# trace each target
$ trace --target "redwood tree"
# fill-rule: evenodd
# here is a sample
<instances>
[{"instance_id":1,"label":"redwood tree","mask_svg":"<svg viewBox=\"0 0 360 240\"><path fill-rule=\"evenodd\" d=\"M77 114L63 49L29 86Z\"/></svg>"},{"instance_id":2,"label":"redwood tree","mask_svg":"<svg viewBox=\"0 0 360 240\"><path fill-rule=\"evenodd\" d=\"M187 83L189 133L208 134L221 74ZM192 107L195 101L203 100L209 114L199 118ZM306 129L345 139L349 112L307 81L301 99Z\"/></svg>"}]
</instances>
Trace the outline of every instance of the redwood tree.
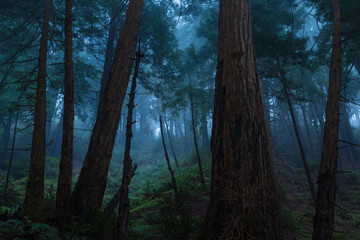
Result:
<instances>
[{"instance_id":1,"label":"redwood tree","mask_svg":"<svg viewBox=\"0 0 360 240\"><path fill-rule=\"evenodd\" d=\"M64 215L68 209L72 185L72 173L73 151L73 141L74 119L74 105L73 72L72 45L72 0L66 0L65 5L65 87L64 102L63 125L63 132L61 154L61 159L59 169L59 173L56 197L56 204L57 214Z\"/></svg>"},{"instance_id":2,"label":"redwood tree","mask_svg":"<svg viewBox=\"0 0 360 240\"><path fill-rule=\"evenodd\" d=\"M47 56L47 43L49 24L50 13L52 0L46 0L45 5L42 27L42 32L40 42L37 83L35 109L34 124L34 128L32 142L31 158L28 181L26 188L26 192L22 212L22 216L30 219L34 221L41 221L44 216L44 180L45 158L45 134L46 112L46 78Z\"/></svg>"},{"instance_id":3,"label":"redwood tree","mask_svg":"<svg viewBox=\"0 0 360 240\"><path fill-rule=\"evenodd\" d=\"M124 23L117 46L114 61L111 69L109 81L105 89L103 97L100 100L95 125L92 134L88 150L77 182L74 190L71 196L70 206L74 213L79 213L84 210L84 207L94 210L100 208L106 187L106 183L109 165L111 159L117 130L121 114L121 110L126 91L128 85L135 53L141 14L143 5L143 0L131 0L129 5Z\"/></svg>"},{"instance_id":4,"label":"redwood tree","mask_svg":"<svg viewBox=\"0 0 360 240\"><path fill-rule=\"evenodd\" d=\"M336 175L337 169L338 147L339 123L340 90L341 88L341 54L342 50L341 45L341 18L339 0L332 0L333 18L333 29L332 52L330 69L328 95L325 126L321 162L318 177L318 187L316 205L316 211L314 219L313 238L315 240L329 240L333 239L334 223L334 216L336 193Z\"/></svg>"},{"instance_id":5,"label":"redwood tree","mask_svg":"<svg viewBox=\"0 0 360 240\"><path fill-rule=\"evenodd\" d=\"M211 142L212 154L212 173L210 203L206 219L206 228L202 236L203 239L283 239L279 223L274 167L274 161L272 145L266 123L264 108L257 73L252 38L249 0L220 0L219 31L219 38L217 68L215 90L215 101L213 117L213 125Z\"/></svg>"}]
</instances>

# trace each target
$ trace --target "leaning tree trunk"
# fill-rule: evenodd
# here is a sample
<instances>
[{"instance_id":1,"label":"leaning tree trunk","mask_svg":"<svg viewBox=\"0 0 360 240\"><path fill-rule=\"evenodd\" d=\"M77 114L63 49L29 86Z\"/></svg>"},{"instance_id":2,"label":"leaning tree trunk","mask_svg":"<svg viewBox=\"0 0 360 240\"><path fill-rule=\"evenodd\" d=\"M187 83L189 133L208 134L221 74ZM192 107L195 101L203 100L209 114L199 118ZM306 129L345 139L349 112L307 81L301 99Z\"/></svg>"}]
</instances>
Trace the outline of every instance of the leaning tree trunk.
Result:
<instances>
[{"instance_id":1,"label":"leaning tree trunk","mask_svg":"<svg viewBox=\"0 0 360 240\"><path fill-rule=\"evenodd\" d=\"M211 141L212 155L212 172L210 202L206 219L206 229L201 238L206 239L282 239L277 201L273 151L265 116L264 107L258 79L252 38L249 0L220 0L219 35L219 41L215 93L215 101L213 117L213 125Z\"/></svg>"},{"instance_id":2,"label":"leaning tree trunk","mask_svg":"<svg viewBox=\"0 0 360 240\"><path fill-rule=\"evenodd\" d=\"M50 12L52 0L46 0L45 4L44 17L42 25L42 33L40 41L40 48L38 66L37 86L36 97L34 123L34 128L32 142L31 158L28 182L27 182L25 198L21 215L25 218L35 221L41 221L44 216L44 180L45 158L45 136L46 114L46 76L47 54L47 41L49 25Z\"/></svg>"},{"instance_id":3,"label":"leaning tree trunk","mask_svg":"<svg viewBox=\"0 0 360 240\"><path fill-rule=\"evenodd\" d=\"M287 82L287 80L283 71L281 69L280 64L278 61L279 70L281 78L281 83L282 83L285 95L289 109L291 117L292 123L295 133L298 144L305 171L307 178L308 183L314 206L315 206L316 196L315 189L312 178L310 170L308 166L307 160L303 145L302 143L300 134L297 122L297 119L294 112L290 98L288 91Z\"/></svg>"},{"instance_id":4,"label":"leaning tree trunk","mask_svg":"<svg viewBox=\"0 0 360 240\"><path fill-rule=\"evenodd\" d=\"M320 169L318 176L318 188L316 206L316 210L314 219L313 238L315 240L333 240L334 224L334 216L336 193L336 176L337 168L338 146L339 124L339 110L340 100L341 78L341 54L342 50L341 43L341 22L340 5L339 0L332 0L333 16L333 34L332 51L330 71L329 82L328 96L325 127Z\"/></svg>"},{"instance_id":5,"label":"leaning tree trunk","mask_svg":"<svg viewBox=\"0 0 360 240\"><path fill-rule=\"evenodd\" d=\"M119 8L115 7L115 1L117 0L113 0L111 5L112 5L110 22L109 27L109 31L106 46L105 60L103 70L102 76L101 80L100 95L99 99L102 99L104 95L106 87L108 83L110 75L112 60L113 62L114 48L113 44L114 45L116 30L116 25L117 17L121 7Z\"/></svg>"},{"instance_id":6,"label":"leaning tree trunk","mask_svg":"<svg viewBox=\"0 0 360 240\"><path fill-rule=\"evenodd\" d=\"M160 129L162 140L164 151L165 156L167 163L169 171L171 176L174 193L175 199L175 201L178 205L179 201L179 198L177 186L175 176L174 178L174 173L171 167L170 161L167 150L165 142L164 134L163 129L163 125L162 121L161 116L159 117Z\"/></svg>"},{"instance_id":7,"label":"leaning tree trunk","mask_svg":"<svg viewBox=\"0 0 360 240\"><path fill-rule=\"evenodd\" d=\"M190 84L189 93L190 103L191 117L192 123L192 127L194 143L197 159L199 170L200 182L205 191L205 182L203 173L202 164L198 147L197 137L196 132L195 121L194 110L194 106L192 90L191 83Z\"/></svg>"},{"instance_id":8,"label":"leaning tree trunk","mask_svg":"<svg viewBox=\"0 0 360 240\"><path fill-rule=\"evenodd\" d=\"M65 216L68 214L70 197L72 185L72 174L73 152L73 142L74 120L74 107L73 70L72 47L72 0L66 0L65 5L65 87L64 102L63 125L63 129L61 153L61 158L59 168L59 173L56 197L56 208L58 216Z\"/></svg>"},{"instance_id":9,"label":"leaning tree trunk","mask_svg":"<svg viewBox=\"0 0 360 240\"><path fill-rule=\"evenodd\" d=\"M121 110L126 91L128 85L135 52L142 9L143 4L143 0L131 0L128 8L126 17L118 43L109 81L105 91L104 96L100 101L96 120L89 146L79 177L74 190L71 196L70 207L74 213L80 213L87 208L93 210L100 209L105 190L109 164L111 159L117 130L121 114Z\"/></svg>"}]
</instances>

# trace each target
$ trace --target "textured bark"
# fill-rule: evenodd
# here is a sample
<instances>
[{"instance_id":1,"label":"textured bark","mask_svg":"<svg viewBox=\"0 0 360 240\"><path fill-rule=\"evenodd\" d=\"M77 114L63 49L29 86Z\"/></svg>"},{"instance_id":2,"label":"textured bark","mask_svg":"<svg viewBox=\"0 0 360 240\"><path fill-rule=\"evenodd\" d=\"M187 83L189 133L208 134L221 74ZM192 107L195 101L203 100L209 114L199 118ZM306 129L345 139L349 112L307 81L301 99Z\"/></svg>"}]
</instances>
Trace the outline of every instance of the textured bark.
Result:
<instances>
[{"instance_id":1,"label":"textured bark","mask_svg":"<svg viewBox=\"0 0 360 240\"><path fill-rule=\"evenodd\" d=\"M279 223L279 219L274 168L274 157L269 133L266 125L265 112L258 79L252 39L249 0L220 0L219 37L218 59L215 90L215 101L213 117L213 125L211 142L212 154L212 172L210 202L206 219L207 227L201 239L272 239L276 240L283 239Z\"/></svg>"},{"instance_id":2,"label":"textured bark","mask_svg":"<svg viewBox=\"0 0 360 240\"><path fill-rule=\"evenodd\" d=\"M120 195L118 216L117 239L119 240L123 240L127 239L128 233L128 220L130 204L129 193L129 186L135 170L132 171L133 168L132 161L130 154L131 146L131 139L133 135L132 126L135 122L133 119L133 111L135 107L134 103L136 90L136 82L138 74L141 57L140 50L136 56L136 61L134 74L132 80L131 89L129 94L128 113L126 129L126 139L124 156L123 167L122 183L120 189Z\"/></svg>"},{"instance_id":3,"label":"textured bark","mask_svg":"<svg viewBox=\"0 0 360 240\"><path fill-rule=\"evenodd\" d=\"M64 102L63 125L63 129L61 153L61 158L59 168L59 173L56 197L56 210L58 216L65 216L68 214L70 197L72 185L72 176L73 154L73 143L74 121L74 94L73 71L72 36L72 0L66 0L65 5L65 85Z\"/></svg>"},{"instance_id":4,"label":"textured bark","mask_svg":"<svg viewBox=\"0 0 360 240\"><path fill-rule=\"evenodd\" d=\"M106 49L104 66L101 80L101 84L99 101L103 98L107 84L108 84L110 75L112 60L113 62L114 48L114 44L116 29L117 8L115 8L115 1L112 2L111 19L110 17L109 31L106 45Z\"/></svg>"},{"instance_id":5,"label":"textured bark","mask_svg":"<svg viewBox=\"0 0 360 240\"><path fill-rule=\"evenodd\" d=\"M281 83L282 83L285 95L289 109L291 117L292 123L295 133L298 144L305 171L307 178L308 183L314 206L315 206L316 198L315 188L313 182L310 170L308 166L307 160L303 145L302 143L300 134L297 122L298 122L293 109L289 94L288 93L287 80L284 73L281 69L279 64L279 70L281 77Z\"/></svg>"},{"instance_id":6,"label":"textured bark","mask_svg":"<svg viewBox=\"0 0 360 240\"><path fill-rule=\"evenodd\" d=\"M165 156L167 163L169 171L171 175L172 183L174 191L175 199L176 203L179 203L179 199L177 187L176 180L174 176L174 174L170 164L170 162L167 150L164 137L163 129L163 125L162 120L160 115L159 119L161 134L164 151Z\"/></svg>"},{"instance_id":7,"label":"textured bark","mask_svg":"<svg viewBox=\"0 0 360 240\"><path fill-rule=\"evenodd\" d=\"M341 54L342 50L341 43L341 17L339 0L332 0L333 18L333 30L332 51L330 71L327 107L326 112L326 119L324 132L324 136L320 168L318 176L318 188L316 206L316 210L314 219L313 240L333 240L334 224L334 216L336 193L336 175L337 169L338 147L339 123L340 87L341 89Z\"/></svg>"},{"instance_id":8,"label":"textured bark","mask_svg":"<svg viewBox=\"0 0 360 240\"><path fill-rule=\"evenodd\" d=\"M28 182L27 182L25 198L22 211L22 217L30 219L34 221L41 221L44 216L44 179L45 157L45 136L46 114L46 78L47 56L47 40L49 25L50 10L52 1L50 0L46 0L45 4L44 17L42 25L42 32L40 42L40 46L38 66L37 86L35 107L34 128L32 142L31 158Z\"/></svg>"},{"instance_id":9,"label":"textured bark","mask_svg":"<svg viewBox=\"0 0 360 240\"><path fill-rule=\"evenodd\" d=\"M143 3L143 0L131 0L128 8L126 17L118 43L114 60L108 84L105 90L104 96L100 101L95 125L92 134L88 150L77 182L74 190L71 196L70 207L74 213L80 213L88 208L95 210L100 208L103 199L106 183L109 165L112 155L117 130L121 114L121 110L126 91L128 85L134 58Z\"/></svg>"}]
</instances>

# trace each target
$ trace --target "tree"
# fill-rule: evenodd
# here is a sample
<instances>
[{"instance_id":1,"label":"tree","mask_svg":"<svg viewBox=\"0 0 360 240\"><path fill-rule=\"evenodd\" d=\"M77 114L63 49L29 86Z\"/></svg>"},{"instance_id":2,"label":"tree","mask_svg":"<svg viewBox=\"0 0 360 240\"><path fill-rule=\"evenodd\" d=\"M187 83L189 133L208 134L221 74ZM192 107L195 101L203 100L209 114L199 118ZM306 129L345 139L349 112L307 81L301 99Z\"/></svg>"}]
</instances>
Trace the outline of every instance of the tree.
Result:
<instances>
[{"instance_id":1,"label":"tree","mask_svg":"<svg viewBox=\"0 0 360 240\"><path fill-rule=\"evenodd\" d=\"M81 213L87 208L94 210L100 208L104 194L109 165L111 158L120 117L122 106L129 80L134 57L138 34L143 3L143 0L131 0L127 12L126 17L119 40L117 45L116 52L110 75L109 81L104 93L104 97L100 101L97 115L88 150L77 182L74 190L71 196L70 207L74 213Z\"/></svg>"},{"instance_id":2,"label":"tree","mask_svg":"<svg viewBox=\"0 0 360 240\"><path fill-rule=\"evenodd\" d=\"M32 143L31 158L28 182L27 182L25 198L22 211L22 216L30 219L34 221L40 221L44 216L44 179L45 157L45 135L46 113L46 78L47 56L47 41L49 25L50 12L52 0L46 0L45 5L44 16L42 26L42 32L40 42L40 47L38 65L38 71L36 97L35 112L34 121L35 119Z\"/></svg>"},{"instance_id":3,"label":"tree","mask_svg":"<svg viewBox=\"0 0 360 240\"><path fill-rule=\"evenodd\" d=\"M215 99L211 145L213 158L210 203L206 219L206 228L202 238L207 239L283 239L279 223L272 145L266 123L264 110L256 66L251 31L250 8L248 0L220 0L219 25L219 38L217 68L215 88Z\"/></svg>"},{"instance_id":4,"label":"tree","mask_svg":"<svg viewBox=\"0 0 360 240\"><path fill-rule=\"evenodd\" d=\"M56 195L56 208L58 215L65 215L69 207L69 203L72 186L72 173L73 151L73 142L74 120L74 93L73 74L72 39L72 0L66 0L65 5L65 87L64 102L63 125L63 129L61 153L61 159L59 169L58 185Z\"/></svg>"},{"instance_id":5,"label":"tree","mask_svg":"<svg viewBox=\"0 0 360 240\"><path fill-rule=\"evenodd\" d=\"M323 145L321 159L321 163L318 176L318 187L316 205L316 211L314 219L313 238L314 240L333 239L334 223L334 216L336 192L336 175L337 169L338 147L339 123L340 90L341 84L341 73L342 69L341 60L341 54L342 50L341 43L341 17L339 0L332 0L333 18L333 31L332 50L329 83L327 107L326 112L326 120L325 124Z\"/></svg>"}]
</instances>

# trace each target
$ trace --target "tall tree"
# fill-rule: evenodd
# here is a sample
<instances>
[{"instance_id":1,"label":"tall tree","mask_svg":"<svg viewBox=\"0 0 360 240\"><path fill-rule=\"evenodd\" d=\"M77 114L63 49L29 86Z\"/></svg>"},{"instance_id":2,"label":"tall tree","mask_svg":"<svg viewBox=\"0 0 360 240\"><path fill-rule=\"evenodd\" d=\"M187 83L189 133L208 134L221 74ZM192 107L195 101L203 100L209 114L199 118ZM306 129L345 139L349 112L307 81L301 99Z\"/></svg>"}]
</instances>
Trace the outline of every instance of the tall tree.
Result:
<instances>
[{"instance_id":1,"label":"tall tree","mask_svg":"<svg viewBox=\"0 0 360 240\"><path fill-rule=\"evenodd\" d=\"M318 176L318 187L316 205L316 211L314 219L313 238L315 240L333 239L334 223L334 216L336 192L336 178L338 151L339 119L340 93L341 85L341 70L342 72L341 57L342 50L341 43L341 17L339 0L332 0L333 20L333 31L332 50L330 70L327 107L326 112L326 120L325 124L323 146L322 150L321 163Z\"/></svg>"},{"instance_id":2,"label":"tall tree","mask_svg":"<svg viewBox=\"0 0 360 240\"><path fill-rule=\"evenodd\" d=\"M272 145L267 127L255 60L252 38L249 0L220 0L219 25L219 38L217 68L215 88L215 100L211 143L212 153L212 174L210 200L206 221L207 228L202 238L209 239L283 239L279 223Z\"/></svg>"},{"instance_id":3,"label":"tall tree","mask_svg":"<svg viewBox=\"0 0 360 240\"><path fill-rule=\"evenodd\" d=\"M26 188L26 192L22 212L22 216L30 219L34 221L40 221L44 216L44 180L45 158L45 136L46 114L46 79L47 57L47 43L49 24L50 13L52 0L46 0L45 4L43 21L42 26L42 32L40 41L40 45L38 65L37 87L36 94L35 112L34 121L34 128L32 142L31 159L29 172L29 176Z\"/></svg>"},{"instance_id":4,"label":"tall tree","mask_svg":"<svg viewBox=\"0 0 360 240\"><path fill-rule=\"evenodd\" d=\"M74 97L73 70L72 47L72 0L66 0L65 5L65 85L64 102L63 125L63 130L61 154L61 159L59 169L59 173L56 197L56 208L58 215L65 215L69 207L69 203L72 185L72 173L73 151L73 142L74 120Z\"/></svg>"},{"instance_id":5,"label":"tall tree","mask_svg":"<svg viewBox=\"0 0 360 240\"><path fill-rule=\"evenodd\" d=\"M131 0L127 12L124 24L119 38L108 84L104 92L104 96L100 101L96 120L89 146L79 177L74 190L71 196L70 207L76 213L83 211L85 206L93 210L100 208L106 187L106 183L109 165L111 159L117 130L121 114L121 110L126 91L128 85L135 52L142 9L143 4L143 0Z\"/></svg>"}]
</instances>

